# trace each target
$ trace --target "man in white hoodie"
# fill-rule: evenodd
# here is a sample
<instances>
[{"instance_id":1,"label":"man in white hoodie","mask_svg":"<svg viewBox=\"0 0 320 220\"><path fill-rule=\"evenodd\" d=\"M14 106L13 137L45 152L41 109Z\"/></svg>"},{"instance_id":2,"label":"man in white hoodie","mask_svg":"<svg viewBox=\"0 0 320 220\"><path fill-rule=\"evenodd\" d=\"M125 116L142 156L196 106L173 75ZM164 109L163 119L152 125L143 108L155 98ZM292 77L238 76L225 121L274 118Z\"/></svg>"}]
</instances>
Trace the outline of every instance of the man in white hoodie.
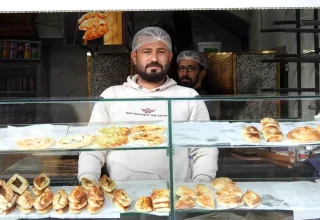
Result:
<instances>
[{"instance_id":1,"label":"man in white hoodie","mask_svg":"<svg viewBox=\"0 0 320 220\"><path fill-rule=\"evenodd\" d=\"M194 97L199 95L194 89L178 86L176 82L168 77L167 73L172 57L172 49L170 36L162 29L155 27L148 27L139 31L133 39L131 57L136 67L136 75L128 77L126 82L121 85L108 87L100 96L105 99L138 98L163 97L167 98L174 97ZM166 150L151 150L113 151L82 152L79 157L78 172L78 179L85 177L98 181L101 174L101 168L106 164L107 171L110 177L115 180L140 180L169 179L169 161ZM118 123L168 121L168 108L167 101L159 100L154 101L112 101L96 103L93 110L90 121L91 123L100 122L110 124ZM202 180L209 181L215 177L217 169L218 152L217 148L181 148L175 149L174 158L174 177L176 181ZM187 100L181 101L172 101L172 122L191 121L208 121L209 117L207 109L203 101ZM201 126L199 126L199 133L201 133Z\"/></svg>"}]
</instances>

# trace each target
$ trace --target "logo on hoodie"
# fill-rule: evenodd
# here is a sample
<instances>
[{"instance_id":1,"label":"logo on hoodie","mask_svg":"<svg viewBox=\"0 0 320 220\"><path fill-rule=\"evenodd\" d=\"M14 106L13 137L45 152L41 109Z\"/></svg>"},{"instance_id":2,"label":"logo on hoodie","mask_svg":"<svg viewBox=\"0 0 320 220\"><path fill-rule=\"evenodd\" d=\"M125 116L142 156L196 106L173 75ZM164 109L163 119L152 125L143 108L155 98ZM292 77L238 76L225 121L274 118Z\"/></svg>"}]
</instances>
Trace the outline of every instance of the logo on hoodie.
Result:
<instances>
[{"instance_id":1,"label":"logo on hoodie","mask_svg":"<svg viewBox=\"0 0 320 220\"><path fill-rule=\"evenodd\" d=\"M148 114L152 113L156 110L155 109L151 110L150 108L142 109L144 108L141 109L144 113Z\"/></svg>"}]
</instances>

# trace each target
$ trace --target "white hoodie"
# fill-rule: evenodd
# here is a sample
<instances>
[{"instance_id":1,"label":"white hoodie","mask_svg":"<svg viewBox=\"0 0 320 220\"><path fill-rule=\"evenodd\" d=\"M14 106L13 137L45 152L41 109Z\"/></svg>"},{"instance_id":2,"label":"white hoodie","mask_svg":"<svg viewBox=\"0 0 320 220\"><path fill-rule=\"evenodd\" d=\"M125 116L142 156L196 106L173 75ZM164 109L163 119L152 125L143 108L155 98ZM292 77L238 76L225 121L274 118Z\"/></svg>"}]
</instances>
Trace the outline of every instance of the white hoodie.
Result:
<instances>
[{"instance_id":1,"label":"white hoodie","mask_svg":"<svg viewBox=\"0 0 320 220\"><path fill-rule=\"evenodd\" d=\"M166 150L127 150L125 151L114 151L80 152L78 167L78 179L85 177L98 181L101 174L101 169L105 163L110 178L116 180L143 180L162 179L169 180L169 158ZM123 122L160 121L167 121L168 109L167 101L113 101L111 102L99 102L95 104L91 117L90 122L108 122L112 123ZM174 149L174 177L176 181L202 180L210 180L216 176L218 155L218 148L186 148L186 149ZM143 88L136 83L137 75L131 77L129 76L123 85L109 87L101 95L101 97L114 99L125 98L139 98L162 97L166 98L181 97L196 97L198 94L194 89L178 86L176 82L168 77L165 83L160 87L150 90ZM209 121L209 115L206 107L203 101L187 100L179 101L172 101L172 121Z\"/></svg>"}]
</instances>

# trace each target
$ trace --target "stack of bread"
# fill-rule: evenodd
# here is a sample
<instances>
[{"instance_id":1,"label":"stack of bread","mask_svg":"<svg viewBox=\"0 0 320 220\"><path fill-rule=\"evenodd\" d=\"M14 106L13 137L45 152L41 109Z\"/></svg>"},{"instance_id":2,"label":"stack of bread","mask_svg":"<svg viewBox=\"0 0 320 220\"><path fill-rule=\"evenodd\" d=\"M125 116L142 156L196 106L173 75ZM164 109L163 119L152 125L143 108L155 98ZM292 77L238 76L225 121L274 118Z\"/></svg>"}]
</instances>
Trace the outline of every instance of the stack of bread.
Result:
<instances>
[{"instance_id":1,"label":"stack of bread","mask_svg":"<svg viewBox=\"0 0 320 220\"><path fill-rule=\"evenodd\" d=\"M68 197L69 203L69 211L74 214L76 214L80 213L86 208L87 204L87 194L82 186L75 186Z\"/></svg>"},{"instance_id":2,"label":"stack of bread","mask_svg":"<svg viewBox=\"0 0 320 220\"><path fill-rule=\"evenodd\" d=\"M50 180L46 175L47 174L42 173L33 180L33 185L32 189L33 193L37 196L40 196L45 190L45 189L49 188Z\"/></svg>"},{"instance_id":3,"label":"stack of bread","mask_svg":"<svg viewBox=\"0 0 320 220\"><path fill-rule=\"evenodd\" d=\"M45 214L49 212L52 208L53 199L54 195L53 194L49 188L46 188L42 194L38 197L36 198L34 204L33 202L33 206L38 214Z\"/></svg>"},{"instance_id":4,"label":"stack of bread","mask_svg":"<svg viewBox=\"0 0 320 220\"><path fill-rule=\"evenodd\" d=\"M87 211L91 214L96 214L100 212L103 208L105 199L103 190L99 187L95 186L90 186L88 190L88 200Z\"/></svg>"},{"instance_id":5,"label":"stack of bread","mask_svg":"<svg viewBox=\"0 0 320 220\"><path fill-rule=\"evenodd\" d=\"M131 199L127 193L122 189L120 188L121 189L116 189L113 194L113 205L117 208L122 212L128 211L127 210L131 204Z\"/></svg>"},{"instance_id":6,"label":"stack of bread","mask_svg":"<svg viewBox=\"0 0 320 220\"><path fill-rule=\"evenodd\" d=\"M106 175L104 174L100 179L100 185L104 192L108 197L113 198L113 195L116 189L116 183Z\"/></svg>"},{"instance_id":7,"label":"stack of bread","mask_svg":"<svg viewBox=\"0 0 320 220\"><path fill-rule=\"evenodd\" d=\"M68 208L68 195L64 190L60 189L59 189L54 196L53 201L53 208L56 212L58 214L63 214L67 212Z\"/></svg>"},{"instance_id":8,"label":"stack of bread","mask_svg":"<svg viewBox=\"0 0 320 220\"><path fill-rule=\"evenodd\" d=\"M170 195L169 197L170 192L169 189L163 188L165 189L153 189L151 196L152 202L153 210L157 212L169 212L170 210Z\"/></svg>"},{"instance_id":9,"label":"stack of bread","mask_svg":"<svg viewBox=\"0 0 320 220\"><path fill-rule=\"evenodd\" d=\"M4 215L8 215L12 210L14 210L18 196L14 193L11 187L4 182L6 181L0 180L0 213Z\"/></svg>"},{"instance_id":10,"label":"stack of bread","mask_svg":"<svg viewBox=\"0 0 320 220\"><path fill-rule=\"evenodd\" d=\"M24 193L19 196L17 200L17 204L16 206L18 210L22 213L27 214L29 214L33 212L33 204L35 201L35 199L32 194L30 190L29 189L24 192Z\"/></svg>"},{"instance_id":11,"label":"stack of bread","mask_svg":"<svg viewBox=\"0 0 320 220\"><path fill-rule=\"evenodd\" d=\"M281 142L283 139L283 133L281 132L279 123L274 119L272 118L264 118L260 121L262 125L262 130L264 138L267 142Z\"/></svg>"},{"instance_id":12,"label":"stack of bread","mask_svg":"<svg viewBox=\"0 0 320 220\"><path fill-rule=\"evenodd\" d=\"M217 191L215 194L217 198L217 204L222 207L232 208L236 208L241 206L245 203L249 207L253 208L257 206L261 203L261 199L259 195L250 190L248 190L244 195L241 189L229 178L225 177L219 177L221 178L217 178L212 181L212 187Z\"/></svg>"}]
</instances>

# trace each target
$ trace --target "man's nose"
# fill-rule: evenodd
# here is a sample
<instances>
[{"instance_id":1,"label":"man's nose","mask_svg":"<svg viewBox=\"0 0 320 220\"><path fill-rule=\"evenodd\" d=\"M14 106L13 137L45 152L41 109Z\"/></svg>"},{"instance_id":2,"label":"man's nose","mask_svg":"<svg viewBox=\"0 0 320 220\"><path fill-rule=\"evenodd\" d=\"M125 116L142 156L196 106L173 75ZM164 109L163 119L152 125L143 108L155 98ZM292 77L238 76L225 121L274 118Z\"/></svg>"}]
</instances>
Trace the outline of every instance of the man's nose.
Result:
<instances>
[{"instance_id":1,"label":"man's nose","mask_svg":"<svg viewBox=\"0 0 320 220\"><path fill-rule=\"evenodd\" d=\"M154 62L157 61L158 61L157 53L156 52L152 52L150 58L150 60Z\"/></svg>"}]
</instances>

